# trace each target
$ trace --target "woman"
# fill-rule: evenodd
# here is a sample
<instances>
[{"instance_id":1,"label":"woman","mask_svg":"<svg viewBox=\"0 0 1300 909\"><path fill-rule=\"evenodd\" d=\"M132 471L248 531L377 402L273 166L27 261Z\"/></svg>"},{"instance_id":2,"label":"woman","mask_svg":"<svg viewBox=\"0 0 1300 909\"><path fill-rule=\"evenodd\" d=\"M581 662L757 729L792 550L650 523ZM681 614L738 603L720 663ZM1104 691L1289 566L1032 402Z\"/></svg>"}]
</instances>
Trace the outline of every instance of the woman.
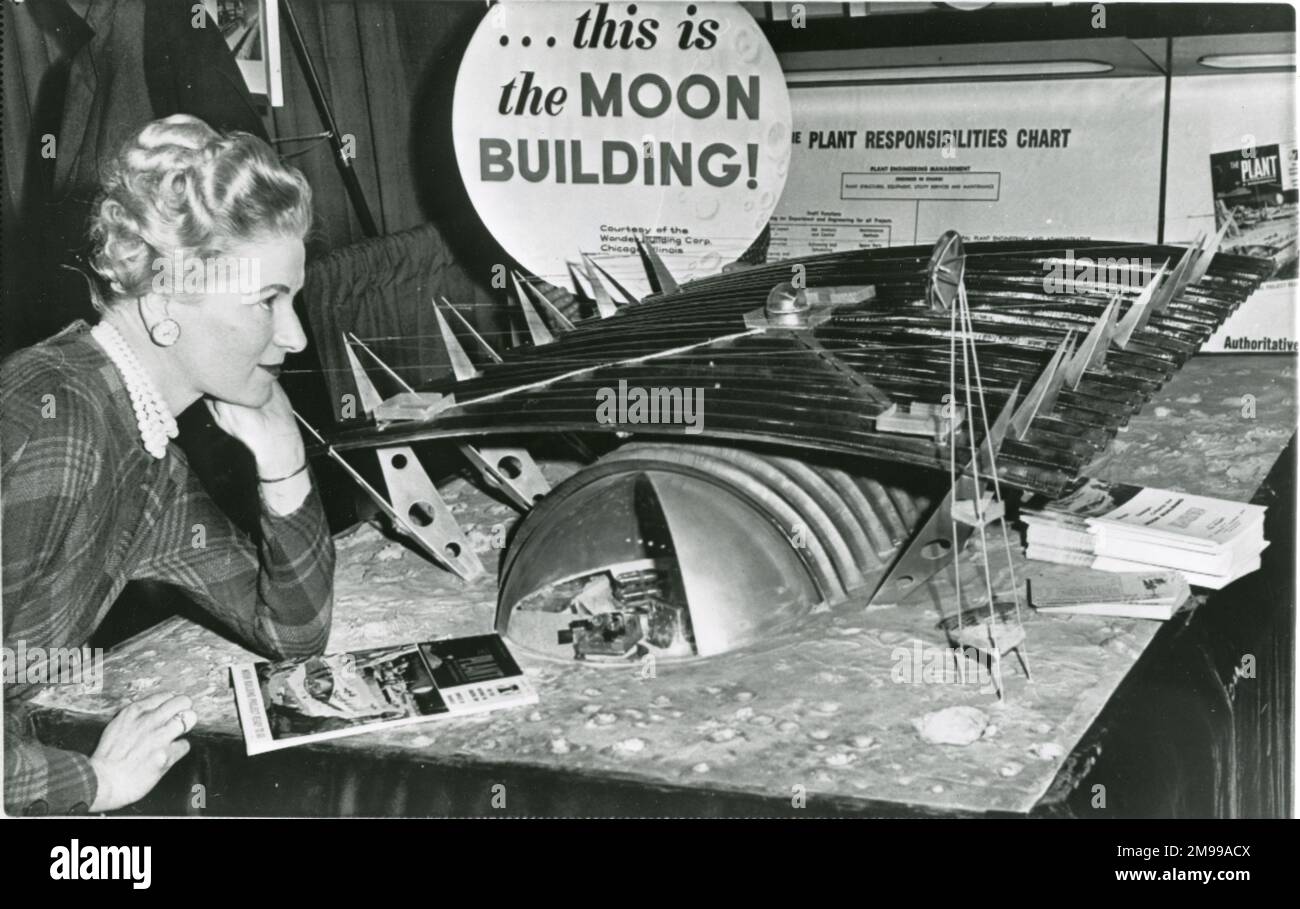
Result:
<instances>
[{"instance_id":1,"label":"woman","mask_svg":"<svg viewBox=\"0 0 1300 909\"><path fill-rule=\"evenodd\" d=\"M220 135L196 118L180 114L145 126L110 164L91 218L92 266L105 288L95 299L102 318L92 329L79 322L0 364L0 476L2 480L4 633L6 650L82 646L129 579L148 578L177 584L249 646L268 656L289 658L320 653L327 639L332 605L333 546L308 471L302 439L277 377L284 357L307 344L292 303L304 280L304 236L310 227L311 192L300 172L281 163L265 142L246 134ZM112 810L139 800L189 748L183 737L198 721L188 699L163 694L129 705L110 721L91 757L43 746L33 739L23 703L36 689L21 679L5 688L5 806L13 814ZM202 397L220 427L246 445L256 460L262 508L260 541L253 543L230 522L200 486L177 445L175 416Z\"/></svg>"}]
</instances>

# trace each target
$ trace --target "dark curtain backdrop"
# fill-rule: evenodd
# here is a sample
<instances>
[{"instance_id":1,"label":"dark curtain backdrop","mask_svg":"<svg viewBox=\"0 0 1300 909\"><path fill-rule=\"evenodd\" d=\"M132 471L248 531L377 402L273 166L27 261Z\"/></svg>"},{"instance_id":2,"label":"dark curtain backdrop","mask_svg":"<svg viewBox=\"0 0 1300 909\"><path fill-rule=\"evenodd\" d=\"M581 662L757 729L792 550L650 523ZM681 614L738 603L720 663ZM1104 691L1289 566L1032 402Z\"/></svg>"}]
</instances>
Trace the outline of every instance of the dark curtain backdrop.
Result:
<instances>
[{"instance_id":1,"label":"dark curtain backdrop","mask_svg":"<svg viewBox=\"0 0 1300 909\"><path fill-rule=\"evenodd\" d=\"M0 310L0 355L40 339L71 318L89 315L84 291L57 272L58 259L69 259L70 235L82 232L93 191L84 168L56 193L55 160L41 157L43 135L58 135L77 96L75 79L70 94L68 73L79 51L84 59L99 32L101 47L91 66L100 87L113 85L116 103L139 107L126 119L109 113L91 158L101 157L148 112L157 117L180 111L212 116L204 104L218 88L203 81L216 66L195 64L189 0L29 0L23 4L4 3L3 87L4 302ZM487 327L493 322L492 301L505 298L489 284L494 263L514 264L483 228L461 185L451 141L451 100L460 57L487 7L485 3L423 0L296 0L293 9L342 134L354 137L355 168L380 233L389 234L432 222L459 270L457 285L475 287L473 298L456 302L477 306L476 320ZM316 222L308 247L311 258L364 239L363 232L346 194L328 143L317 136L324 130L282 15L281 34L285 105L271 109L257 98L262 124L281 154L305 172L316 193ZM146 59L166 43L166 60L151 71L147 98L122 74L122 46L141 47L139 7L149 16L143 42ZM172 91L157 92L159 79L169 80ZM106 21L119 29L117 35L103 34Z\"/></svg>"},{"instance_id":2,"label":"dark curtain backdrop","mask_svg":"<svg viewBox=\"0 0 1300 909\"><path fill-rule=\"evenodd\" d=\"M460 59L488 5L482 2L431 2L427 0L295 0L293 7L305 42L343 135L355 138L355 170L380 233L388 236L429 223L437 232L423 241L447 247L434 253L446 278L446 293L490 338L503 328L504 290L490 286L494 264L516 265L481 223L463 187L452 145L451 106ZM317 204L317 231L308 253L318 255L364 240L364 233L346 194L328 143L322 139L300 139L323 131L302 70L288 41L288 22L281 23L285 105L268 109L267 126L282 154L302 169L321 196ZM407 319L410 301L395 301L385 309L395 319ZM401 324L389 326L390 335L404 330Z\"/></svg>"},{"instance_id":3,"label":"dark curtain backdrop","mask_svg":"<svg viewBox=\"0 0 1300 909\"><path fill-rule=\"evenodd\" d=\"M34 321L44 302L44 284L41 273L39 236L32 233L43 220L43 206L52 184L54 159L42 156L42 136L57 135L72 55L89 40L90 30L82 19L64 3L35 0L21 5L3 3L3 71L0 87L3 93L3 115L0 119L0 140L3 144L3 223L0 229L4 301L0 309L0 356L33 340Z\"/></svg>"},{"instance_id":4,"label":"dark curtain backdrop","mask_svg":"<svg viewBox=\"0 0 1300 909\"><path fill-rule=\"evenodd\" d=\"M341 133L355 137L355 168L380 233L391 234L432 222L464 275L451 276L456 287L474 286L478 292L456 304L478 304L476 322L490 329L494 321L491 306L504 304L504 291L490 288L493 265L515 265L482 225L463 188L452 145L451 105L460 59L488 5L482 2L428 2L424 0L297 0L294 5L305 43L333 107ZM303 76L285 36L282 41L285 64L285 106L270 109L270 132L279 139L279 149L306 173L314 186L327 188L320 205L317 251L333 250L363 239L363 232L345 193L328 145L322 141L283 141L322 130Z\"/></svg>"}]
</instances>

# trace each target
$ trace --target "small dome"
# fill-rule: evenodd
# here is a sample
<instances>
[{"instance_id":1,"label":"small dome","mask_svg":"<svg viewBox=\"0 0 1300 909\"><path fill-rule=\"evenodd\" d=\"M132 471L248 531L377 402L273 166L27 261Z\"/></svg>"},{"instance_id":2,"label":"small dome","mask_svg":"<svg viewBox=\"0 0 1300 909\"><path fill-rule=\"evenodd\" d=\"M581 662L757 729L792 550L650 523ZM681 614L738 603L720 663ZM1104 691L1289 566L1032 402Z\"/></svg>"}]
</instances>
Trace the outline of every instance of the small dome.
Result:
<instances>
[{"instance_id":1,"label":"small dome","mask_svg":"<svg viewBox=\"0 0 1300 909\"><path fill-rule=\"evenodd\" d=\"M634 455L598 462L562 483L522 523L503 567L496 627L514 646L557 658L624 662L653 654L658 659L682 659L719 654L746 646L793 625L823 599L813 576L788 534L758 503L747 500L743 491L688 465Z\"/></svg>"}]
</instances>

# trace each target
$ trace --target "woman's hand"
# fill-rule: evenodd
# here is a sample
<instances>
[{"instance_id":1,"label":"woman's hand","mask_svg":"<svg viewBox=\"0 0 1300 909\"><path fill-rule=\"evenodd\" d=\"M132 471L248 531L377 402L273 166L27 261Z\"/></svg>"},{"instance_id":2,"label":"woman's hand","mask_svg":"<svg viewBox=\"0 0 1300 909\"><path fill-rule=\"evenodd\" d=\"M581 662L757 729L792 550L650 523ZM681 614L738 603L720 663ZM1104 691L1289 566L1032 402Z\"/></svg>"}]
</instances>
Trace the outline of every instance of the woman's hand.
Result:
<instances>
[{"instance_id":1,"label":"woman's hand","mask_svg":"<svg viewBox=\"0 0 1300 909\"><path fill-rule=\"evenodd\" d=\"M98 781L97 796L90 810L96 812L114 810L136 802L151 791L165 773L190 750L189 743L180 738L194 727L198 719L188 697L161 693L128 704L108 723L90 760Z\"/></svg>"},{"instance_id":2,"label":"woman's hand","mask_svg":"<svg viewBox=\"0 0 1300 909\"><path fill-rule=\"evenodd\" d=\"M244 444L254 455L263 500L274 513L287 516L297 510L310 492L312 480L305 469L306 457L302 438L289 401L279 383L272 384L272 395L265 405L255 408L209 399L205 401L218 427Z\"/></svg>"},{"instance_id":3,"label":"woman's hand","mask_svg":"<svg viewBox=\"0 0 1300 909\"><path fill-rule=\"evenodd\" d=\"M206 403L217 425L223 430L243 443L255 456L259 477L270 478L285 476L305 464L304 446L290 403L279 383L272 384L272 394L267 403L257 408L208 399Z\"/></svg>"}]
</instances>

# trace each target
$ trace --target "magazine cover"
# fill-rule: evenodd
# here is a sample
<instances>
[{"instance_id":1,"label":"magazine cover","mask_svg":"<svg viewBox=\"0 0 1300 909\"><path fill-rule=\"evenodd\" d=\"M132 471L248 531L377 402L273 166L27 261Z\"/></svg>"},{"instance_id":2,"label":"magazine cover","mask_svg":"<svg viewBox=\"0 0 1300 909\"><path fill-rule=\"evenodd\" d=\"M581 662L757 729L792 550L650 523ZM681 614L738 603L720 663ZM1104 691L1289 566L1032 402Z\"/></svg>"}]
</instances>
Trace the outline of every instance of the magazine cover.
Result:
<instances>
[{"instance_id":1,"label":"magazine cover","mask_svg":"<svg viewBox=\"0 0 1300 909\"><path fill-rule=\"evenodd\" d=\"M386 728L536 703L537 695L497 633L273 662L243 663L231 667L236 699L249 755Z\"/></svg>"},{"instance_id":2,"label":"magazine cover","mask_svg":"<svg viewBox=\"0 0 1300 909\"><path fill-rule=\"evenodd\" d=\"M1211 154L1211 165L1217 230L1230 223L1221 247L1222 251L1269 258L1276 266L1274 280L1295 278L1297 273L1297 193L1295 182L1297 146L1274 143Z\"/></svg>"}]
</instances>

